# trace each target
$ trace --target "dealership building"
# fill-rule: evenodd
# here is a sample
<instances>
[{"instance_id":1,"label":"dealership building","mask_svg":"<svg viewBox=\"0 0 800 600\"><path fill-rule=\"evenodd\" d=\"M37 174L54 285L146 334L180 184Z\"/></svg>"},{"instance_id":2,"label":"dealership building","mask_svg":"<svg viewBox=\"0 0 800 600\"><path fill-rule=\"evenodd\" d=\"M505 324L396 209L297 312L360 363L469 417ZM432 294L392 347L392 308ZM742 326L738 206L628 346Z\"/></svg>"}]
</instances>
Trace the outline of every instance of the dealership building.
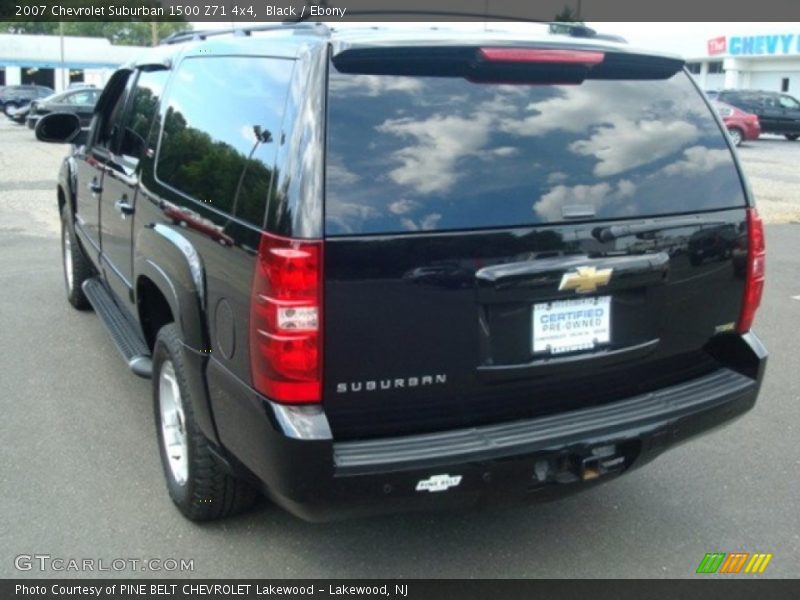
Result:
<instances>
[{"instance_id":1,"label":"dealership building","mask_svg":"<svg viewBox=\"0 0 800 600\"><path fill-rule=\"evenodd\" d=\"M113 71L120 65L129 61L142 52L145 48L130 46L114 46L108 39L83 37L15 34L0 34L0 85L36 84L48 86L58 91L64 89L71 83L81 82L98 86L102 86Z\"/></svg>"},{"instance_id":2,"label":"dealership building","mask_svg":"<svg viewBox=\"0 0 800 600\"><path fill-rule=\"evenodd\" d=\"M799 30L753 35L723 35L707 40L705 55L692 57L687 60L688 67L704 90L735 89L756 89L788 93L800 98L800 28Z\"/></svg>"}]
</instances>

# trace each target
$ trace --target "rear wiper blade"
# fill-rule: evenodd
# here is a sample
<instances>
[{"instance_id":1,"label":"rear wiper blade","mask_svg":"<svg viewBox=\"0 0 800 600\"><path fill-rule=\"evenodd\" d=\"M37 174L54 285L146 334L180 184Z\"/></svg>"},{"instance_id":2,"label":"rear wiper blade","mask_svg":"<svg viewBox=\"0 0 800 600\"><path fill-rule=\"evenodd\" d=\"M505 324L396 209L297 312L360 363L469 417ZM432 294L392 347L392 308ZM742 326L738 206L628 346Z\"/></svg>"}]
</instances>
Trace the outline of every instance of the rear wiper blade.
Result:
<instances>
[{"instance_id":1,"label":"rear wiper blade","mask_svg":"<svg viewBox=\"0 0 800 600\"><path fill-rule=\"evenodd\" d=\"M650 221L642 223L615 225L604 227L597 227L592 230L593 237L602 242L612 241L622 237L664 230L681 228L686 227L701 227L703 228L715 226L726 225L725 221L708 221L695 218L677 218L657 221Z\"/></svg>"}]
</instances>

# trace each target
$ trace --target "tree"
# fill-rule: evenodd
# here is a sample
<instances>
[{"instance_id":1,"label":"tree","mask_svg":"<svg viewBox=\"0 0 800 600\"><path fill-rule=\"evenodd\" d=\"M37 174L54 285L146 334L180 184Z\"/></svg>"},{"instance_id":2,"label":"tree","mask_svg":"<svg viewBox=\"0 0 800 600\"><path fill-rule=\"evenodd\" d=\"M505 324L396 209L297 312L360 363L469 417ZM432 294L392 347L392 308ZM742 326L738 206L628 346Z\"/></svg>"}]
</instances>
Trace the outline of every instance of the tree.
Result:
<instances>
[{"instance_id":1,"label":"tree","mask_svg":"<svg viewBox=\"0 0 800 600\"><path fill-rule=\"evenodd\" d=\"M184 193L227 212L235 212L236 216L252 223L262 223L264 216L264 206L271 190L276 204L285 204L278 198L276 186L278 178L270 167L258 158L257 149L267 143L257 139L248 156L223 140L213 139L207 132L191 127L181 112L171 108L166 112L158 168L159 176L171 185Z\"/></svg>"},{"instance_id":2,"label":"tree","mask_svg":"<svg viewBox=\"0 0 800 600\"><path fill-rule=\"evenodd\" d=\"M145 46L152 45L152 22L144 21L136 22L75 22L65 23L64 29L65 35L71 35L93 37L103 37L110 40L114 45L132 45ZM174 32L191 29L191 25L184 22L155 22L158 41L162 40Z\"/></svg>"},{"instance_id":3,"label":"tree","mask_svg":"<svg viewBox=\"0 0 800 600\"><path fill-rule=\"evenodd\" d=\"M577 11L572 9L570 6L564 6L563 10L554 17L554 23L551 23L550 28L550 32L553 33L564 34L569 33L570 29L571 28L565 25L576 25L583 26L584 22L580 20L580 0L579 0ZM559 25L559 23L566 23L563 25Z\"/></svg>"},{"instance_id":4,"label":"tree","mask_svg":"<svg viewBox=\"0 0 800 600\"><path fill-rule=\"evenodd\" d=\"M191 29L191 25L183 21L155 22L148 16L131 17L125 21L91 21L78 18L64 21L64 34L74 36L103 37L118 45L155 45L169 35L177 31ZM57 34L59 29L58 19L48 14L39 21L32 22L18 21L0 22L0 32L27 34ZM60 0L59 5L65 8L84 8L105 9L107 15L109 6L115 5L119 8L120 0ZM160 0L127 0L123 3L129 10L150 9L145 14L155 9L164 9Z\"/></svg>"},{"instance_id":5,"label":"tree","mask_svg":"<svg viewBox=\"0 0 800 600\"><path fill-rule=\"evenodd\" d=\"M58 22L43 21L27 22L19 21L21 22L0 22L0 33L31 34L57 34L59 25Z\"/></svg>"},{"instance_id":6,"label":"tree","mask_svg":"<svg viewBox=\"0 0 800 600\"><path fill-rule=\"evenodd\" d=\"M99 37L109 39L114 45L136 45L145 46L152 45L153 39L152 30L154 22L150 21L122 22L100 21L70 21L64 23L64 34L70 36ZM0 22L0 31L11 33L40 34L57 35L59 27L59 22ZM184 22L155 22L155 28L158 42L175 32L191 29L191 24Z\"/></svg>"},{"instance_id":7,"label":"tree","mask_svg":"<svg viewBox=\"0 0 800 600\"><path fill-rule=\"evenodd\" d=\"M561 12L554 17L554 21L558 22L573 23L578 23L579 16L575 10L568 6L565 6Z\"/></svg>"}]
</instances>

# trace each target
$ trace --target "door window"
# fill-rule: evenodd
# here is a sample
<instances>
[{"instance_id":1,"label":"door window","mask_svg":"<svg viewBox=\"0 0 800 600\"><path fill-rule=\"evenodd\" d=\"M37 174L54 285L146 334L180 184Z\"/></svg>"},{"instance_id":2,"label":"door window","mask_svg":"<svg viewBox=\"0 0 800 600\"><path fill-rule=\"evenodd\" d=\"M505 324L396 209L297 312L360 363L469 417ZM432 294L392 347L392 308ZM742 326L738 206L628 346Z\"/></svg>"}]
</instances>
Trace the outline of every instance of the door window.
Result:
<instances>
[{"instance_id":1,"label":"door window","mask_svg":"<svg viewBox=\"0 0 800 600\"><path fill-rule=\"evenodd\" d=\"M100 128L96 138L95 145L108 150L112 150L119 137L120 126L128 94L128 90L124 83L120 81L117 87L121 88L111 108L102 117L100 124ZM129 82L130 76L124 81Z\"/></svg>"},{"instance_id":2,"label":"door window","mask_svg":"<svg viewBox=\"0 0 800 600\"><path fill-rule=\"evenodd\" d=\"M151 126L158 109L159 104L169 73L165 70L141 72L136 83L129 112L122 135L122 141L120 145L120 153L127 166L134 168L138 163L146 147Z\"/></svg>"}]
</instances>

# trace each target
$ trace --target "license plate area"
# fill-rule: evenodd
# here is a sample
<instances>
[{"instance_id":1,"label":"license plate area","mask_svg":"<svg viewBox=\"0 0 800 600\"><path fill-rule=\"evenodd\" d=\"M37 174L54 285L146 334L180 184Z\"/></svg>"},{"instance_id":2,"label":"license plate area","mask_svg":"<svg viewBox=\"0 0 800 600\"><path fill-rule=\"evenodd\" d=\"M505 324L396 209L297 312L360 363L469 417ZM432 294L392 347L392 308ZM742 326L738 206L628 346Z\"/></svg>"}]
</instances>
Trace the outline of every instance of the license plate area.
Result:
<instances>
[{"instance_id":1,"label":"license plate area","mask_svg":"<svg viewBox=\"0 0 800 600\"><path fill-rule=\"evenodd\" d=\"M598 296L539 303L534 304L532 312L532 347L534 355L553 355L594 350L611 343L611 296Z\"/></svg>"}]
</instances>

